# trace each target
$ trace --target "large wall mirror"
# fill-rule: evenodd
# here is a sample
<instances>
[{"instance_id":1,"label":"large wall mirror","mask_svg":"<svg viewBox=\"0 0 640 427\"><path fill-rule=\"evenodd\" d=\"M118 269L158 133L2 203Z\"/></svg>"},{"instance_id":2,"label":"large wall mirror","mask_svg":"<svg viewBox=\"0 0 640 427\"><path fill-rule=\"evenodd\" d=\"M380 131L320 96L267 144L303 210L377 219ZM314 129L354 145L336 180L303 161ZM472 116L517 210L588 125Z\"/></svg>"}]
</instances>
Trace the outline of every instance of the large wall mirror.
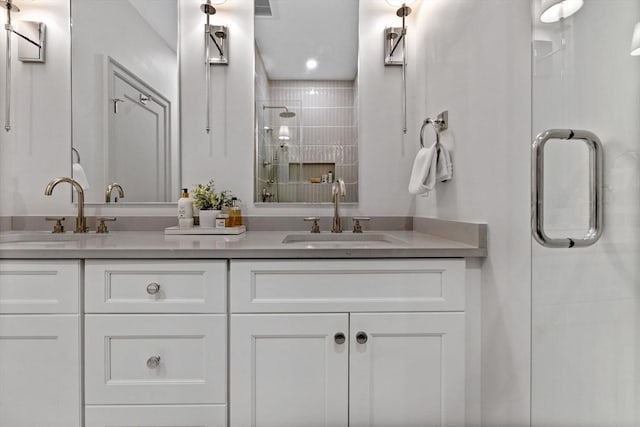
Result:
<instances>
[{"instance_id":1,"label":"large wall mirror","mask_svg":"<svg viewBox=\"0 0 640 427\"><path fill-rule=\"evenodd\" d=\"M80 181L86 176L85 200L90 203L105 203L105 186L118 182L124 189L126 197L117 203L163 203L175 200L179 183L179 109L178 0L71 0L72 30L72 145L73 176Z\"/></svg>"},{"instance_id":2,"label":"large wall mirror","mask_svg":"<svg viewBox=\"0 0 640 427\"><path fill-rule=\"evenodd\" d=\"M357 87L358 57L358 0L255 0L255 127L255 203L330 203L332 199L332 181L343 178L347 189L346 202L358 202Z\"/></svg>"}]
</instances>

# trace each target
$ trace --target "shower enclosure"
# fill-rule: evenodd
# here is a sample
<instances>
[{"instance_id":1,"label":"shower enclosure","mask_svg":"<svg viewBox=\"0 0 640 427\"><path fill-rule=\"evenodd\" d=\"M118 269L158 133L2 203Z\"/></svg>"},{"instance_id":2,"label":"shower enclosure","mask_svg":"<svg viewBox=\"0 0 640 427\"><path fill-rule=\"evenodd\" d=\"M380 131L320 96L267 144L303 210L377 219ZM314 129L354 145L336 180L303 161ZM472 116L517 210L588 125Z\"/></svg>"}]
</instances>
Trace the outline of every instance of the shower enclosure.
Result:
<instances>
[{"instance_id":1,"label":"shower enclosure","mask_svg":"<svg viewBox=\"0 0 640 427\"><path fill-rule=\"evenodd\" d=\"M548 130L538 141L548 138L545 145L533 152L532 172L537 181L532 182L534 212L532 250L532 376L531 418L533 426L640 426L640 56L632 56L631 43L635 25L640 21L640 2L636 0L588 0L572 15L543 24L541 4L558 2L533 0L533 96L532 139ZM601 141L601 148L597 148L593 138ZM567 2L579 6L582 1Z\"/></svg>"}]
</instances>

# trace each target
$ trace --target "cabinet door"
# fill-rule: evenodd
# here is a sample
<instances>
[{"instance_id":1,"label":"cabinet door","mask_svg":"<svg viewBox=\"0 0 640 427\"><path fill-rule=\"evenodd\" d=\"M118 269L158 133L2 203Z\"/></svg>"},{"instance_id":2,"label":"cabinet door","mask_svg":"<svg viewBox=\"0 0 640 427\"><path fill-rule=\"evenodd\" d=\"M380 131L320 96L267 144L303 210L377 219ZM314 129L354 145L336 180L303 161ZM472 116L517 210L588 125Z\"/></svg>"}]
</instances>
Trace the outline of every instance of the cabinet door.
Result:
<instances>
[{"instance_id":1,"label":"cabinet door","mask_svg":"<svg viewBox=\"0 0 640 427\"><path fill-rule=\"evenodd\" d=\"M464 313L390 313L386 314L352 314L350 325L350 427L360 427L463 426L465 421L465 380Z\"/></svg>"},{"instance_id":2,"label":"cabinet door","mask_svg":"<svg viewBox=\"0 0 640 427\"><path fill-rule=\"evenodd\" d=\"M21 427L45 426L50 427L80 427L81 401L79 333L80 324L78 315L34 316L8 316L0 316L0 426Z\"/></svg>"},{"instance_id":3,"label":"cabinet door","mask_svg":"<svg viewBox=\"0 0 640 427\"><path fill-rule=\"evenodd\" d=\"M348 314L279 315L231 315L230 395L230 425L234 427L289 427L312 426L340 427L348 425ZM338 333L345 334L345 341L339 344L334 336Z\"/></svg>"}]
</instances>

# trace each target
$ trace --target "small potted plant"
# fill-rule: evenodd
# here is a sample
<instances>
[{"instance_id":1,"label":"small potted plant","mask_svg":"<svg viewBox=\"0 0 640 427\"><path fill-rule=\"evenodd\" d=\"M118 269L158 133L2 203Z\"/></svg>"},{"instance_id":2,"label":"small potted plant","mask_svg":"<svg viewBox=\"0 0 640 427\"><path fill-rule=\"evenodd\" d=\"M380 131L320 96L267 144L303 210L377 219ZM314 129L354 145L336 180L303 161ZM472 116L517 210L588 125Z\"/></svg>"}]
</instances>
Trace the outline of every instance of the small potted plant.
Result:
<instances>
[{"instance_id":1,"label":"small potted plant","mask_svg":"<svg viewBox=\"0 0 640 427\"><path fill-rule=\"evenodd\" d=\"M197 184L195 188L192 191L192 196L195 208L199 210L200 227L205 228L211 228L215 227L215 222L216 216L221 213L219 209L220 201L218 196L215 192L214 180L212 179L206 184Z\"/></svg>"}]
</instances>

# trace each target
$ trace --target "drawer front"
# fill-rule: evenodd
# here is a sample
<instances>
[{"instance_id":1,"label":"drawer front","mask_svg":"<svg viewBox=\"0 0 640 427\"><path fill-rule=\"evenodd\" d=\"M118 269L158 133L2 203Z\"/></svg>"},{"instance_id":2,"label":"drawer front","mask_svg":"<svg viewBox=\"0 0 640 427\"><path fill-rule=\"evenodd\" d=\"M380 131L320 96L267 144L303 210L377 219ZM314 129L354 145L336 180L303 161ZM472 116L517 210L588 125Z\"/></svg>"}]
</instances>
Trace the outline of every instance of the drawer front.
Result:
<instances>
[{"instance_id":1,"label":"drawer front","mask_svg":"<svg viewBox=\"0 0 640 427\"><path fill-rule=\"evenodd\" d=\"M188 406L164 405L162 406L87 406L85 413L85 427L129 427L133 426L156 427L226 427L226 405L194 405Z\"/></svg>"},{"instance_id":2,"label":"drawer front","mask_svg":"<svg viewBox=\"0 0 640 427\"><path fill-rule=\"evenodd\" d=\"M91 404L226 404L226 315L86 315L85 323L85 403Z\"/></svg>"},{"instance_id":3,"label":"drawer front","mask_svg":"<svg viewBox=\"0 0 640 427\"><path fill-rule=\"evenodd\" d=\"M230 281L231 309L233 313L274 312L411 311L464 311L465 265L464 259L440 259L434 260L404 259L400 260L255 261L232 261Z\"/></svg>"},{"instance_id":4,"label":"drawer front","mask_svg":"<svg viewBox=\"0 0 640 427\"><path fill-rule=\"evenodd\" d=\"M90 313L226 313L226 296L227 266L226 261L148 261L144 260L118 261L105 261L89 260L85 266L85 312Z\"/></svg>"},{"instance_id":5,"label":"drawer front","mask_svg":"<svg viewBox=\"0 0 640 427\"><path fill-rule=\"evenodd\" d=\"M0 261L0 314L74 314L79 312L80 266L79 261L59 260L26 260L22 261Z\"/></svg>"}]
</instances>

